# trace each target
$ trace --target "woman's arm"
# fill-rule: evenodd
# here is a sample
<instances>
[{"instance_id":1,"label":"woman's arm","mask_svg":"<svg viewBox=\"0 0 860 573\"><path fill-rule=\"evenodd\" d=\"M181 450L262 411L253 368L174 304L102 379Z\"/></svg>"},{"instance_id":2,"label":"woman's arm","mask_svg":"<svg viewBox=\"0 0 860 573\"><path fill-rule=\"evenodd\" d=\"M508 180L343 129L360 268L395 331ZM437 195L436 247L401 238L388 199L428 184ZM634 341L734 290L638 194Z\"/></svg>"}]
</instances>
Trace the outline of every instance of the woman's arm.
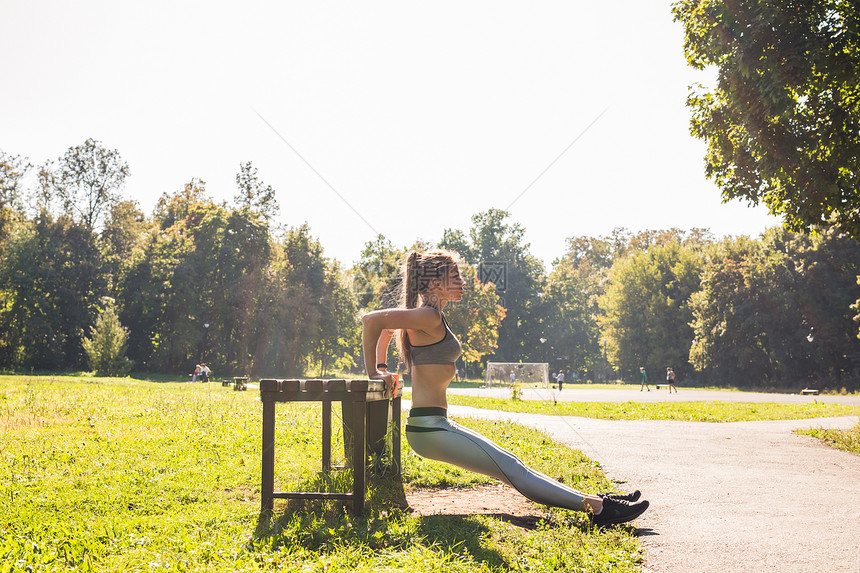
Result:
<instances>
[{"instance_id":1,"label":"woman's arm","mask_svg":"<svg viewBox=\"0 0 860 573\"><path fill-rule=\"evenodd\" d=\"M391 329L383 329L379 337L376 348L376 364L387 363L387 354L390 342L396 331Z\"/></svg>"},{"instance_id":2,"label":"woman's arm","mask_svg":"<svg viewBox=\"0 0 860 573\"><path fill-rule=\"evenodd\" d=\"M386 361L387 349L394 331L398 329L431 330L438 327L441 323L441 314L435 309L427 307L412 309L385 309L368 313L362 317L363 327L363 351L367 373L370 378L382 378L386 375L377 369L376 364Z\"/></svg>"}]
</instances>

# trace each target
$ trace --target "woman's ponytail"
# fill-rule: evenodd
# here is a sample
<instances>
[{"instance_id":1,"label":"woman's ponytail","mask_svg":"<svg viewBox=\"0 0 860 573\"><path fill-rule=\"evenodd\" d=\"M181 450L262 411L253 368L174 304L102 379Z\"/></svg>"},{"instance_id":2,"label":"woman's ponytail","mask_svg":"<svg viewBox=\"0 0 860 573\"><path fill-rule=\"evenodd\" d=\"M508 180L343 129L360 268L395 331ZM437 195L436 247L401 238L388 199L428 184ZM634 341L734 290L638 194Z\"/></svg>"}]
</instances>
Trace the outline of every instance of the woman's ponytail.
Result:
<instances>
[{"instance_id":1,"label":"woman's ponytail","mask_svg":"<svg viewBox=\"0 0 860 573\"><path fill-rule=\"evenodd\" d=\"M401 276L402 287L401 296L401 306L404 308L416 308L419 296L418 289L418 265L419 253L413 250L407 256L403 268ZM411 356L412 346L409 340L406 329L400 329L397 339L397 344L398 352L408 369L411 369L411 365L412 361Z\"/></svg>"}]
</instances>

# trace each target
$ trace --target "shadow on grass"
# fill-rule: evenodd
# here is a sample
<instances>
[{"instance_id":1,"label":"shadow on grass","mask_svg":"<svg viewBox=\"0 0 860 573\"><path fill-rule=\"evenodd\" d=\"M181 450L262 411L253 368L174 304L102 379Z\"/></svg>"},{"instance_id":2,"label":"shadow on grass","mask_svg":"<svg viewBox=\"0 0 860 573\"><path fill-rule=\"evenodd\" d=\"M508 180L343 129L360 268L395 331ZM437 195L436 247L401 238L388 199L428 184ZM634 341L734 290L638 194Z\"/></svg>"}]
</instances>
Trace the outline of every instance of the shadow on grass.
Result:
<instances>
[{"instance_id":1,"label":"shadow on grass","mask_svg":"<svg viewBox=\"0 0 860 573\"><path fill-rule=\"evenodd\" d=\"M265 538L284 530L289 524L298 520L313 528L332 529L337 530L337 526L353 522L367 522L376 518L381 514L396 511L405 511L408 507L402 481L398 476L368 472L368 490L365 501L365 513L360 516L352 516L353 501L314 499L276 499L274 511L261 511L254 534L254 538ZM327 472L319 472L312 478L290 486L290 491L347 493L352 491L352 470L347 468L340 471Z\"/></svg>"},{"instance_id":2,"label":"shadow on grass","mask_svg":"<svg viewBox=\"0 0 860 573\"><path fill-rule=\"evenodd\" d=\"M536 530L542 526L551 525L557 525L547 520L546 516L519 516L506 513L482 513L480 515L509 523L519 528L531 531ZM438 515L424 516L423 521L430 523L438 520L444 522L445 519L460 520L473 518L476 514L447 514L443 515Z\"/></svg>"},{"instance_id":3,"label":"shadow on grass","mask_svg":"<svg viewBox=\"0 0 860 573\"><path fill-rule=\"evenodd\" d=\"M490 531L488 527L473 516L447 515L436 515L422 517L420 529L425 544L429 546L435 546L444 552L470 558L482 563L493 569L497 568L506 569L510 568L508 561L497 551L486 547L484 543Z\"/></svg>"},{"instance_id":4,"label":"shadow on grass","mask_svg":"<svg viewBox=\"0 0 860 573\"><path fill-rule=\"evenodd\" d=\"M338 551L345 545L363 551L392 550L408 551L417 547L429 548L436 551L483 563L492 569L509 567L509 563L498 551L488 548L486 541L491 529L475 515L446 515L418 516L409 508L401 477L394 475L376 475L368 480L370 484L364 514L359 516L353 515L351 502L324 500L290 499L277 503L273 512L261 512L248 549L252 551L276 551L299 547L321 554ZM352 481L351 470L329 474L321 473L295 487L302 491L330 491L345 492L350 490ZM486 515L530 530L537 529L541 518L520 517L506 514Z\"/></svg>"},{"instance_id":5,"label":"shadow on grass","mask_svg":"<svg viewBox=\"0 0 860 573\"><path fill-rule=\"evenodd\" d=\"M516 565L509 562L511 558L492 546L498 541L499 530L489 520L502 521L528 532L550 529L590 531L591 527L587 519L571 518L565 513L558 515L516 515L505 513L419 515L410 509L401 477L390 473L370 475L364 515L353 515L350 501L296 499L276 500L275 512L261 512L247 550L260 553L303 550L318 555L332 555L344 551L357 551L362 554L386 551L405 552L424 550L478 563L491 570L506 570ZM319 473L290 488L301 491L349 492L352 484L351 469L327 473Z\"/></svg>"}]
</instances>

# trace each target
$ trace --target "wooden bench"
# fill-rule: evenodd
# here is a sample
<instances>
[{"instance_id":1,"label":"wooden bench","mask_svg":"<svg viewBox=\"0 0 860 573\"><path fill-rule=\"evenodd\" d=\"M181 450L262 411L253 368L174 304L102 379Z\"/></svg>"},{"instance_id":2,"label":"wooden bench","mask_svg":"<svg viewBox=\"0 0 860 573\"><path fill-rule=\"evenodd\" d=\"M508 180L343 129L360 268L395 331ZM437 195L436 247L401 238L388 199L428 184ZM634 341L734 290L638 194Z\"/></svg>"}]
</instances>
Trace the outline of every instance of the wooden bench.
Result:
<instances>
[{"instance_id":1,"label":"wooden bench","mask_svg":"<svg viewBox=\"0 0 860 573\"><path fill-rule=\"evenodd\" d=\"M669 388L670 384L666 383L663 383L659 384L655 384L656 389L659 390L663 388Z\"/></svg>"},{"instance_id":2,"label":"wooden bench","mask_svg":"<svg viewBox=\"0 0 860 573\"><path fill-rule=\"evenodd\" d=\"M335 499L353 502L353 512L357 515L364 512L368 450L378 454L383 450L390 416L392 424L391 448L396 473L400 473L400 434L402 381L392 393L386 393L381 380L307 379L261 379L260 393L263 404L262 445L261 511L273 511L274 499ZM353 487L350 493L274 491L275 425L275 405L279 402L292 402L297 401L318 401L322 403L322 470L326 472L331 469L331 402L341 402L343 410L345 449L350 449L353 471Z\"/></svg>"},{"instance_id":3,"label":"wooden bench","mask_svg":"<svg viewBox=\"0 0 860 573\"><path fill-rule=\"evenodd\" d=\"M804 388L801 392L802 395L817 395L819 394L819 390L817 389Z\"/></svg>"},{"instance_id":4,"label":"wooden bench","mask_svg":"<svg viewBox=\"0 0 860 573\"><path fill-rule=\"evenodd\" d=\"M247 390L247 384L249 380L249 377L234 377L233 380L234 387L234 391L242 391Z\"/></svg>"}]
</instances>

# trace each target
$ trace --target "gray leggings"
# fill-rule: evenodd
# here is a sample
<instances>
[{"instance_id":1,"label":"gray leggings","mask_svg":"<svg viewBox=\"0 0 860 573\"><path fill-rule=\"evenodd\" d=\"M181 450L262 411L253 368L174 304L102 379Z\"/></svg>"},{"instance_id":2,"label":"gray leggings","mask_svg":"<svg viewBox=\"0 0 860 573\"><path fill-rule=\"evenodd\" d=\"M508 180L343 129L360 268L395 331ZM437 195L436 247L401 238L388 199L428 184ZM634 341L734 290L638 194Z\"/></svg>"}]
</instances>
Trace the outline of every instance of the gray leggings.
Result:
<instances>
[{"instance_id":1,"label":"gray leggings","mask_svg":"<svg viewBox=\"0 0 860 573\"><path fill-rule=\"evenodd\" d=\"M491 476L509 485L531 500L543 504L576 510L584 510L583 494L566 486L547 476L528 467L516 456L483 436L448 419L444 408L432 407L417 407L410 410L406 425L406 437L413 450L420 456L449 463L474 472Z\"/></svg>"}]
</instances>

